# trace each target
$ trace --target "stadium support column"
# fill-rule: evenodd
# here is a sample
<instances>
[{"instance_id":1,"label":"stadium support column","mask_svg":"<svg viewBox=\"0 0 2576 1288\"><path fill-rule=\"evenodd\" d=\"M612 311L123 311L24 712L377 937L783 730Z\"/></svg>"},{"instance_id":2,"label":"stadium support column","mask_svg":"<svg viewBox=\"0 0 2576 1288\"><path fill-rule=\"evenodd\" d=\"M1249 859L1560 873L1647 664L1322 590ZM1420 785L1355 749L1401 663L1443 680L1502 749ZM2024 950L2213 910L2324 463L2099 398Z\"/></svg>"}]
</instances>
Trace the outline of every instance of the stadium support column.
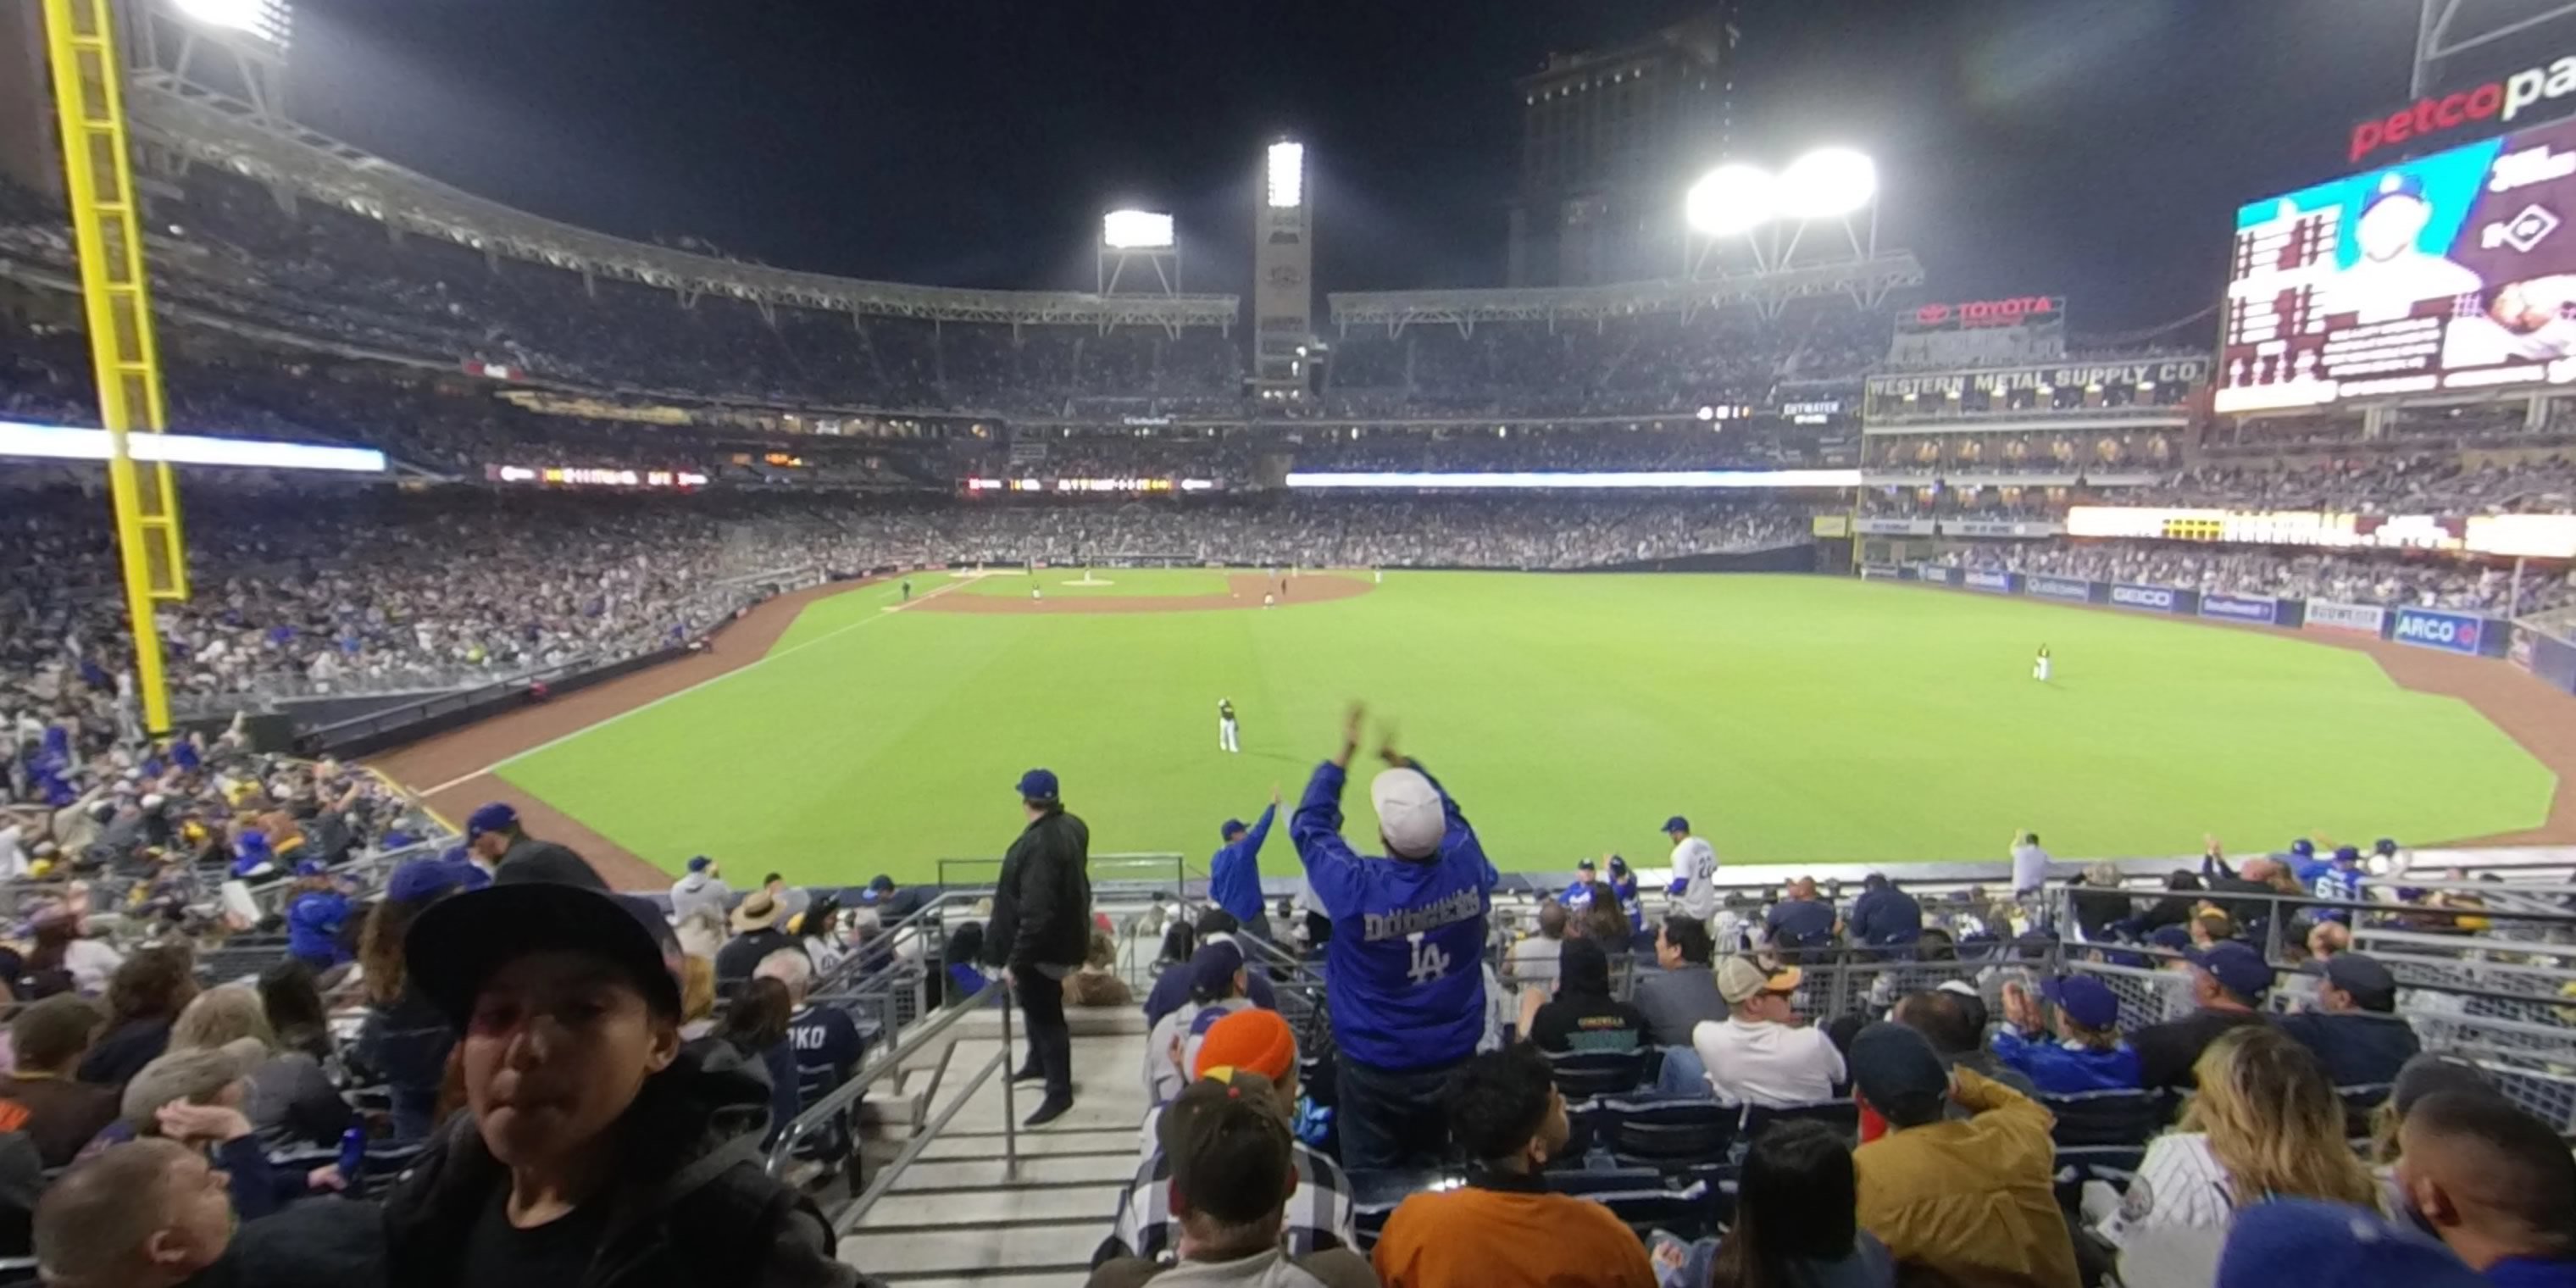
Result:
<instances>
[{"instance_id":1,"label":"stadium support column","mask_svg":"<svg viewBox=\"0 0 2576 1288\"><path fill-rule=\"evenodd\" d=\"M1256 222L1252 342L1252 382L1255 399L1268 406L1294 406L1306 400L1314 368L1312 207L1304 147L1285 140L1271 144L1266 152L1262 199Z\"/></svg>"},{"instance_id":2,"label":"stadium support column","mask_svg":"<svg viewBox=\"0 0 2576 1288\"><path fill-rule=\"evenodd\" d=\"M169 731L170 717L155 616L157 602L185 600L188 592L173 473L166 461L139 465L130 453L129 431L163 432L166 422L126 130L121 68L106 0L44 0L47 40L64 158L67 200L73 225L103 426L109 434L111 492L135 652L135 674L146 726L155 736Z\"/></svg>"}]
</instances>

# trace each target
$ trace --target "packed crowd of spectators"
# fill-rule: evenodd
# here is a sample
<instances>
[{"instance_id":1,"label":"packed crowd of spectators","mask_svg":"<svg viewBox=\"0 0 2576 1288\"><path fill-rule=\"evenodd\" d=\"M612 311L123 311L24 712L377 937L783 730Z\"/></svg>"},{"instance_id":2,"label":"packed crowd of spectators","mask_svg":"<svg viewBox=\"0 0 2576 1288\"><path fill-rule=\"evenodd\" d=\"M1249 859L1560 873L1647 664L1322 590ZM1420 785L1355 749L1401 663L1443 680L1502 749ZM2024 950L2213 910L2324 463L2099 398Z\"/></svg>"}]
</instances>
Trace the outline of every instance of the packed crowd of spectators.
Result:
<instances>
[{"instance_id":1,"label":"packed crowd of spectators","mask_svg":"<svg viewBox=\"0 0 2576 1288\"><path fill-rule=\"evenodd\" d=\"M1947 550L1938 561L1948 566L2176 587L2195 591L2503 614L2517 605L2526 615L2576 604L2576 584L2565 570L2533 569L2524 575L2517 590L2513 567L2424 554L2334 554L2160 542L2072 542L1976 543Z\"/></svg>"},{"instance_id":2,"label":"packed crowd of spectators","mask_svg":"<svg viewBox=\"0 0 2576 1288\"><path fill-rule=\"evenodd\" d=\"M1768 424L1758 429L1744 421L1692 422L1685 426L1587 425L1540 428L1476 427L1437 430L1308 430L1296 436L1293 452L1296 469L1327 471L1650 471L1801 468L1823 465L1829 437L1809 430Z\"/></svg>"},{"instance_id":3,"label":"packed crowd of spectators","mask_svg":"<svg viewBox=\"0 0 2576 1288\"><path fill-rule=\"evenodd\" d=\"M2454 456L2414 453L2366 456L2300 468L2205 466L2183 471L2152 487L2125 490L2121 495L2131 503L2245 509L2458 516L2504 513L2576 513L2576 461L2562 456L2503 465L2471 465Z\"/></svg>"}]
</instances>

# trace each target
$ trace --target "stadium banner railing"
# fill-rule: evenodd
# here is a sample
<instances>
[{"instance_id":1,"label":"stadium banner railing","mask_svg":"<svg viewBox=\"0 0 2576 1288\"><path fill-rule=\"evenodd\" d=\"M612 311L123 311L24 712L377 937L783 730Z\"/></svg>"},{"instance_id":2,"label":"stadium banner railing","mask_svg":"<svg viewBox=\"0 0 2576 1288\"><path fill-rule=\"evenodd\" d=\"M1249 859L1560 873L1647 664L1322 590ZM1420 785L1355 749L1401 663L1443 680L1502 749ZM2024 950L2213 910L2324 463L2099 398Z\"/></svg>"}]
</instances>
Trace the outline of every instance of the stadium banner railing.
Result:
<instances>
[{"instance_id":1,"label":"stadium banner railing","mask_svg":"<svg viewBox=\"0 0 2576 1288\"><path fill-rule=\"evenodd\" d=\"M2506 621L2480 613L2459 610L2369 605L2204 591L2195 588L1919 563L1862 565L1864 579L1912 582L1970 592L2011 595L2053 602L2105 606L2161 615L2319 631L2367 634L2396 643L2455 654L2500 659L2515 654L2525 634ZM2562 664L2569 682L2558 686L2576 693L2576 645L2559 642L2569 660ZM2532 631L2528 639L2548 639Z\"/></svg>"},{"instance_id":2,"label":"stadium banner railing","mask_svg":"<svg viewBox=\"0 0 2576 1288\"><path fill-rule=\"evenodd\" d=\"M2515 665L2563 692L2576 694L2576 640L2539 622L2526 619L2513 624L2506 656Z\"/></svg>"},{"instance_id":3,"label":"stadium banner railing","mask_svg":"<svg viewBox=\"0 0 2576 1288\"><path fill-rule=\"evenodd\" d=\"M1176 898L1188 888L1190 873L1183 855L1166 852L1114 852L1089 855L1088 865L1095 901L1104 896L1130 896L1160 894ZM999 857L941 858L937 864L939 887L950 892L970 891L989 894L996 889L1003 860Z\"/></svg>"}]
</instances>

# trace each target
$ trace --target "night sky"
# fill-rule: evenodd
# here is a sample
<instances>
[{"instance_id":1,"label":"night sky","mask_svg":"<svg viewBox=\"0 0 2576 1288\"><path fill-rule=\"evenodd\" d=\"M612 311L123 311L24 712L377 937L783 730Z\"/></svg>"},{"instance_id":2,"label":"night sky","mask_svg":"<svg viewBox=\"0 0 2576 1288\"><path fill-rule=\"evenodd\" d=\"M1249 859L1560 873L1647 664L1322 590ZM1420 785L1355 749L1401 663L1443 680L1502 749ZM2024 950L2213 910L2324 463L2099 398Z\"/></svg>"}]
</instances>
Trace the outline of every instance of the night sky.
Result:
<instances>
[{"instance_id":1,"label":"night sky","mask_svg":"<svg viewBox=\"0 0 2576 1288\"><path fill-rule=\"evenodd\" d=\"M629 236L695 234L749 259L853 275L956 285L1089 288L1097 212L1129 201L1176 211L1192 290L1244 290L1257 156L1271 135L1287 131L1309 143L1318 213L1318 283L1327 290L1499 285L1520 122L1511 79L1538 68L1548 50L1588 48L1635 36L1698 8L1675 0L1171 0L297 0L293 95L301 119L427 174L519 207ZM2415 5L2386 0L1744 0L1736 153L1777 163L1818 142L1853 143L1881 160L1887 241L1916 249L1939 296L2067 293L2075 329L2094 334L2176 321L2214 301L2235 205L2340 173L2350 123L2405 102Z\"/></svg>"}]
</instances>

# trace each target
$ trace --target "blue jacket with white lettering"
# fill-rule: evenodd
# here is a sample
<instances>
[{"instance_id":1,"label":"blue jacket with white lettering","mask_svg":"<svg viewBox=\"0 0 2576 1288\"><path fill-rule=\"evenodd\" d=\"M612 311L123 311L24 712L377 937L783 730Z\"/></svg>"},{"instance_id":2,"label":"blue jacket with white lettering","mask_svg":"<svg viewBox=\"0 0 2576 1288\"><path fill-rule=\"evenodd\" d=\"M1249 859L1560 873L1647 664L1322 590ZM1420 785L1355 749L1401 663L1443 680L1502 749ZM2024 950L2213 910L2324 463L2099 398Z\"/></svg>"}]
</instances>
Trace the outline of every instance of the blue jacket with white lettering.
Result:
<instances>
[{"instance_id":1,"label":"blue jacket with white lettering","mask_svg":"<svg viewBox=\"0 0 2576 1288\"><path fill-rule=\"evenodd\" d=\"M1341 835L1340 797L1347 779L1346 769L1326 761L1315 772L1291 821L1291 835L1316 901L1333 923L1325 962L1333 1035L1344 1056L1374 1068L1401 1071L1443 1064L1472 1055L1485 1030L1485 1000L1481 956L1496 873L1454 800L1440 787L1447 827L1436 853L1424 860L1359 856ZM1417 761L1411 767L1431 777Z\"/></svg>"}]
</instances>

